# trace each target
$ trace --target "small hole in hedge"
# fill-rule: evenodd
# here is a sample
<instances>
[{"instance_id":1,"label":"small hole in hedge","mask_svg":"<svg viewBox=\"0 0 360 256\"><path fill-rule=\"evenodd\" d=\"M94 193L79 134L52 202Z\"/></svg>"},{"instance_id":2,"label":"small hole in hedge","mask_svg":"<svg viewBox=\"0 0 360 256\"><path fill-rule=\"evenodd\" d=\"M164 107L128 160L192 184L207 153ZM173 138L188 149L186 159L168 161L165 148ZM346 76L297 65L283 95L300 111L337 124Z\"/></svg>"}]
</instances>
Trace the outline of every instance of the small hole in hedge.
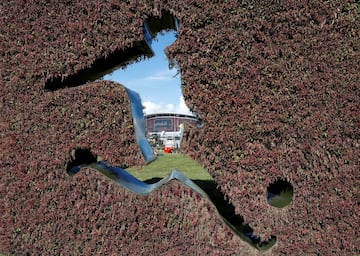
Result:
<instances>
[{"instance_id":1,"label":"small hole in hedge","mask_svg":"<svg viewBox=\"0 0 360 256\"><path fill-rule=\"evenodd\" d=\"M74 148L76 149L71 149L69 153L70 156L68 157L70 158L66 165L66 171L69 172L75 167L81 166L82 165L86 165L97 162L97 155L91 152L91 150L87 148Z\"/></svg>"},{"instance_id":2,"label":"small hole in hedge","mask_svg":"<svg viewBox=\"0 0 360 256\"><path fill-rule=\"evenodd\" d=\"M276 180L268 186L267 191L267 200L270 205L278 208L282 208L290 204L292 200L293 194L293 187L290 182L287 181L281 178L279 178Z\"/></svg>"}]
</instances>

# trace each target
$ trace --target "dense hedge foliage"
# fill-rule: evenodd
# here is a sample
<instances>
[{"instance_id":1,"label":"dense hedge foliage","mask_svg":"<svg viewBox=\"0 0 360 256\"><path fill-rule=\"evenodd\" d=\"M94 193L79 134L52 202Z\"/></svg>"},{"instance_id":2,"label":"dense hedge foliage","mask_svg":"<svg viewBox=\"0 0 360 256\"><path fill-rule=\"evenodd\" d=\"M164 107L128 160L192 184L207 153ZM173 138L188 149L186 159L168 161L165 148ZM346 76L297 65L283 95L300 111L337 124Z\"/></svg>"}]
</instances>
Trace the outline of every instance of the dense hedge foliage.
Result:
<instances>
[{"instance_id":1,"label":"dense hedge foliage","mask_svg":"<svg viewBox=\"0 0 360 256\"><path fill-rule=\"evenodd\" d=\"M354 255L360 253L358 239L360 132L359 16L356 1L345 0L221 1L159 1L122 1L118 0L96 1L39 1L1 0L0 33L1 58L0 167L0 251L17 255L32 254L172 255L181 253L189 255L257 255L257 251L231 233L221 221L208 202L177 183L172 183L149 197L133 196L92 171L70 179L66 174L65 166L70 149L85 146L112 164L131 165L144 165L135 141L129 104L124 88L113 83L100 81L76 87L49 91L45 89L46 82L59 77L63 79L91 66L96 60L127 49L143 39L142 24L147 17L160 15L162 10L169 11L179 19L181 25L177 41L166 52L180 64L184 97L189 106L201 116L205 124L204 129L192 128L187 130L184 145L185 151L207 168L235 208L263 240L276 234L278 243L268 252L277 255ZM266 202L266 187L279 177L288 180L294 187L294 201L285 209L275 209Z\"/></svg>"}]
</instances>

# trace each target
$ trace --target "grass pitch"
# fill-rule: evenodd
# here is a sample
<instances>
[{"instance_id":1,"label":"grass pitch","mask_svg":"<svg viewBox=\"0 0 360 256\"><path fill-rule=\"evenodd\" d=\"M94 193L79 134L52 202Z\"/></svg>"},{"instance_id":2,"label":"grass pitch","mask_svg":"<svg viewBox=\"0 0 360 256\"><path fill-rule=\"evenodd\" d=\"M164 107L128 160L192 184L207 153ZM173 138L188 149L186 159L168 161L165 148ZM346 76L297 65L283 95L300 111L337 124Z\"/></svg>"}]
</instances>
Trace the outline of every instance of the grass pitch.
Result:
<instances>
[{"instance_id":1,"label":"grass pitch","mask_svg":"<svg viewBox=\"0 0 360 256\"><path fill-rule=\"evenodd\" d=\"M154 178L162 178L170 174L171 170L175 169L181 172L189 178L193 180L212 180L212 178L208 172L198 163L187 156L182 154L176 153L169 154L159 154L156 160L145 166L140 169L138 168L130 168L126 169L130 174L143 181L150 180Z\"/></svg>"}]
</instances>

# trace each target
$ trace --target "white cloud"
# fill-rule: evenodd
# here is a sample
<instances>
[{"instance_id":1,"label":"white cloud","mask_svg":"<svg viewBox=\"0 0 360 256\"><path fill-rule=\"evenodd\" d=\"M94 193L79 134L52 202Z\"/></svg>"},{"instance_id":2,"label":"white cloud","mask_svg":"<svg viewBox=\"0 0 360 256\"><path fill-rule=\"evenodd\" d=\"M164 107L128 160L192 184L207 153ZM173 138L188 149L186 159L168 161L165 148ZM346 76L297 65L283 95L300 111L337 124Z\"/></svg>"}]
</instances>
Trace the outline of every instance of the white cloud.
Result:
<instances>
[{"instance_id":1,"label":"white cloud","mask_svg":"<svg viewBox=\"0 0 360 256\"><path fill-rule=\"evenodd\" d=\"M175 69L171 70L167 69L167 70L160 71L154 74L143 78L144 81L150 80L163 81L168 81L176 79L178 79L179 78L175 78L176 74L177 74Z\"/></svg>"},{"instance_id":2,"label":"white cloud","mask_svg":"<svg viewBox=\"0 0 360 256\"><path fill-rule=\"evenodd\" d=\"M178 108L179 113L184 114L186 114L193 115L193 114L190 110L186 104L183 96L180 96L180 100Z\"/></svg>"},{"instance_id":3,"label":"white cloud","mask_svg":"<svg viewBox=\"0 0 360 256\"><path fill-rule=\"evenodd\" d=\"M167 104L160 102L158 103L150 101L146 101L142 103L145 108L144 110L144 114L166 113L175 113L182 114L193 115L187 106L186 105L183 96L180 96L179 101L177 104Z\"/></svg>"}]
</instances>

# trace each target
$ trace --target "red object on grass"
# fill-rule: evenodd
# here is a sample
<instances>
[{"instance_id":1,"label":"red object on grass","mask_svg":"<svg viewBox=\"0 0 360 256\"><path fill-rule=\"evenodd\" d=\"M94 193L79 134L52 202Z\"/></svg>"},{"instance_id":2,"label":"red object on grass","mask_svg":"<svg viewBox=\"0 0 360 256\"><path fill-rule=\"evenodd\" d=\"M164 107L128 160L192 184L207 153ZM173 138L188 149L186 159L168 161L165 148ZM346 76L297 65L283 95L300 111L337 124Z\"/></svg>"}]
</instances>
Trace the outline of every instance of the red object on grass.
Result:
<instances>
[{"instance_id":1,"label":"red object on grass","mask_svg":"<svg viewBox=\"0 0 360 256\"><path fill-rule=\"evenodd\" d=\"M164 149L164 153L171 153L172 149L171 147L165 147Z\"/></svg>"}]
</instances>

